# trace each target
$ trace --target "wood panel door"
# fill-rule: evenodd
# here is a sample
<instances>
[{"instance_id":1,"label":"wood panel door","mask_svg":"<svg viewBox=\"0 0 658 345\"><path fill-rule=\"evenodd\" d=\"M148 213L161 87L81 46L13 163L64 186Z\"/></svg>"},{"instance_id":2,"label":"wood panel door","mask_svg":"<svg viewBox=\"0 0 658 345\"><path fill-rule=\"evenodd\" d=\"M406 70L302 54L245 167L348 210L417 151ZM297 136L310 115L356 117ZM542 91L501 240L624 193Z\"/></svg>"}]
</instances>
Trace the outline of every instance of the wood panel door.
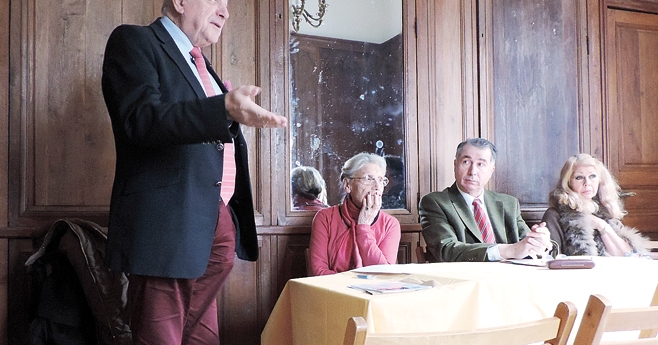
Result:
<instances>
[{"instance_id":1,"label":"wood panel door","mask_svg":"<svg viewBox=\"0 0 658 345\"><path fill-rule=\"evenodd\" d=\"M626 199L626 207L628 214L623 220L626 225L633 226L646 233L654 239L658 239L658 208L655 203L658 198L658 137L655 133L658 129L658 44L658 14L652 14L614 9L606 9L605 69L607 106L607 121L605 121L607 163L624 191L633 192L637 195Z\"/></svg>"},{"instance_id":2,"label":"wood panel door","mask_svg":"<svg viewBox=\"0 0 658 345\"><path fill-rule=\"evenodd\" d=\"M589 107L587 83L587 57L586 40L587 34L586 1L553 1L534 0L521 2L510 0L487 0L479 7L480 91L480 136L491 140L497 147L496 171L489 185L490 189L515 196L520 200L524 218L531 222L540 220L548 203L548 195L556 183L562 166L568 157L580 152L592 152L588 119Z\"/></svg>"},{"instance_id":3,"label":"wood panel door","mask_svg":"<svg viewBox=\"0 0 658 345\"><path fill-rule=\"evenodd\" d=\"M9 54L10 61L9 100L9 151L8 192L9 228L48 226L54 220L64 217L84 218L102 224L106 222L114 171L115 152L110 120L102 97L101 86L102 63L105 44L112 29L120 23L149 23L160 14L161 1L109 1L93 0L66 2L10 1Z\"/></svg>"}]
</instances>

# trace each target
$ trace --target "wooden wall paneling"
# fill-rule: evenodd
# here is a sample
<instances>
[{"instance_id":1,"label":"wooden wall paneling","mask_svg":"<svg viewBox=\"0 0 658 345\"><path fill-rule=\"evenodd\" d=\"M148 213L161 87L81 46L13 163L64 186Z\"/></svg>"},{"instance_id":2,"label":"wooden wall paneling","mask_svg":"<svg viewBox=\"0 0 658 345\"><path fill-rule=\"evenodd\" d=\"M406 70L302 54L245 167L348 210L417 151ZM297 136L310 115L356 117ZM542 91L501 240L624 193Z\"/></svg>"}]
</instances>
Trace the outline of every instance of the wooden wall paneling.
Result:
<instances>
[{"instance_id":1,"label":"wooden wall paneling","mask_svg":"<svg viewBox=\"0 0 658 345\"><path fill-rule=\"evenodd\" d=\"M146 0L142 1L120 0L121 1L105 2L113 11L118 11L108 18L112 20L115 26L125 23L127 24L148 25L161 15L162 0ZM92 5L99 7L92 7L94 10L99 9L99 15L107 14L100 10L102 1L94 0L95 4ZM89 2L93 0L85 0Z\"/></svg>"},{"instance_id":2,"label":"wooden wall paneling","mask_svg":"<svg viewBox=\"0 0 658 345\"><path fill-rule=\"evenodd\" d=\"M7 238L0 238L0 312L0 345L8 345L8 317L9 303L8 299L9 295L9 275L8 271L9 263L9 247Z\"/></svg>"},{"instance_id":3,"label":"wooden wall paneling","mask_svg":"<svg viewBox=\"0 0 658 345\"><path fill-rule=\"evenodd\" d=\"M658 3L654 0L605 0L605 7L613 9L620 9L634 11L652 13L658 13Z\"/></svg>"},{"instance_id":4,"label":"wooden wall paneling","mask_svg":"<svg viewBox=\"0 0 658 345\"><path fill-rule=\"evenodd\" d=\"M419 91L418 82L418 51L417 41L418 37L417 24L417 0L403 0L403 48L404 54L403 58L404 64L404 93L405 145L405 166L407 209L390 211L402 224L413 224L418 223L418 206L420 190L420 171L426 164L420 164L421 160L419 149L419 130L418 95Z\"/></svg>"},{"instance_id":5,"label":"wooden wall paneling","mask_svg":"<svg viewBox=\"0 0 658 345\"><path fill-rule=\"evenodd\" d=\"M258 42L258 55L254 57L258 62L257 67L257 82L262 91L259 97L262 106L280 115L285 115L275 111L273 99L276 99L272 81L272 65L274 60L271 35L273 26L275 21L275 11L276 5L275 1L265 0L259 0L257 10L253 15L258 21L259 25L256 33ZM259 152L261 160L268 159L267 171L259 170L257 173L258 179L264 181L260 189L264 195L268 195L268 208L263 210L268 216L263 218L263 224L276 224L277 213L272 205L278 205L281 197L281 192L273 187L282 188L284 186L279 186L274 177L279 175L278 165L277 147L278 133L285 133L285 130L279 129L276 130L263 130L259 131L262 144ZM283 195L285 198L285 188Z\"/></svg>"},{"instance_id":6,"label":"wooden wall paneling","mask_svg":"<svg viewBox=\"0 0 658 345\"><path fill-rule=\"evenodd\" d=\"M259 236L259 248L261 255L257 262L251 262L240 260L236 257L234 267L217 300L218 304L218 316L220 327L220 343L230 345L256 345L260 343L260 335L271 310L270 305L271 296L268 289L269 284L268 277L271 273L269 269L270 265L270 256L262 254L270 252L271 241L269 236Z\"/></svg>"},{"instance_id":7,"label":"wooden wall paneling","mask_svg":"<svg viewBox=\"0 0 658 345\"><path fill-rule=\"evenodd\" d=\"M6 265L7 269L7 280L8 291L10 296L7 301L7 313L12 317L8 317L6 324L8 344L17 345L28 344L26 335L29 327L29 307L33 300L31 295L30 282L30 276L27 268L24 264L29 257L34 253L32 240L28 239L8 239L8 252ZM7 243L6 239L3 240Z\"/></svg>"},{"instance_id":8,"label":"wooden wall paneling","mask_svg":"<svg viewBox=\"0 0 658 345\"><path fill-rule=\"evenodd\" d=\"M21 180L22 165L21 154L23 145L23 139L21 133L21 124L27 96L25 84L27 79L20 71L26 69L27 62L25 40L21 38L28 35L27 8L23 3L30 3L23 1L10 1L10 10L7 12L13 14L9 22L9 70L8 117L9 121L7 133L8 153L8 174L7 207L8 217L7 226L11 226L18 217L22 205Z\"/></svg>"},{"instance_id":9,"label":"wooden wall paneling","mask_svg":"<svg viewBox=\"0 0 658 345\"><path fill-rule=\"evenodd\" d=\"M419 197L435 190L442 190L454 182L453 164L455 148L466 136L477 136L477 128L469 128L468 124L477 119L477 107L472 105L474 94L465 95L464 90L476 92L474 76L474 61L464 61L463 56L474 58L472 29L475 1L419 0L416 8L418 39L417 44L417 55L418 113Z\"/></svg>"},{"instance_id":10,"label":"wooden wall paneling","mask_svg":"<svg viewBox=\"0 0 658 345\"><path fill-rule=\"evenodd\" d=\"M658 215L653 201L658 195L658 178L655 172L658 168L658 141L655 134L658 129L658 101L658 66L654 57L658 54L658 14L640 13L624 10L606 9L606 29L605 64L607 107L607 122L606 135L608 139L606 149L609 154L609 164L611 171L617 178L621 188L638 194L626 200L626 208L630 215L623 219L627 225L633 226L658 238Z\"/></svg>"},{"instance_id":11,"label":"wooden wall paneling","mask_svg":"<svg viewBox=\"0 0 658 345\"><path fill-rule=\"evenodd\" d=\"M580 151L580 118L584 116L581 104L583 90L580 80L586 77L586 71L582 71L583 61L587 61L585 39L582 35L587 25L582 14L586 9L584 1L562 1L546 2L537 0L520 3L513 1L487 1L481 16L484 39L481 49L486 51L486 58L481 69L486 76L484 110L481 118L482 134L496 144L499 155L496 161L497 170L490 183L491 189L513 195L519 199L524 210L538 210L534 215L540 219L547 204L548 194L555 184L564 161L570 156Z\"/></svg>"},{"instance_id":12,"label":"wooden wall paneling","mask_svg":"<svg viewBox=\"0 0 658 345\"><path fill-rule=\"evenodd\" d=\"M408 264L413 262L417 262L415 252L416 247L417 247L420 240L420 234L417 232L403 232L401 237L400 244L398 249L397 264Z\"/></svg>"},{"instance_id":13,"label":"wooden wall paneling","mask_svg":"<svg viewBox=\"0 0 658 345\"><path fill-rule=\"evenodd\" d=\"M28 87L33 88L35 92L28 105L26 123L27 152L23 156L26 160L26 187L27 211L46 212L63 210L72 205L76 210L107 211L113 175L113 143L109 121L102 96L99 90L104 42L92 36L87 36L86 28L95 26L100 16L94 11L87 11L86 2L73 2L67 3L49 2L50 9L46 10L39 5L39 20L35 20L34 37L27 36L27 46L33 49L30 69L22 71L28 78Z\"/></svg>"},{"instance_id":14,"label":"wooden wall paneling","mask_svg":"<svg viewBox=\"0 0 658 345\"><path fill-rule=\"evenodd\" d=\"M9 118L8 114L9 106L9 73L10 69L9 62L9 53L8 49L9 45L10 23L9 16L10 11L5 11L0 17L0 85L2 85L0 96L0 132L0 143L4 143L0 147L0 205L4 205L0 209L0 228L7 226L8 212L7 206L8 188L8 124ZM10 9L10 0L0 0L0 6L6 9ZM0 344L2 344L2 338L0 338ZM1 335L6 333L0 332Z\"/></svg>"},{"instance_id":15,"label":"wooden wall paneling","mask_svg":"<svg viewBox=\"0 0 658 345\"><path fill-rule=\"evenodd\" d=\"M462 113L464 125L462 132L465 137L474 137L480 130L479 122L480 112L480 97L481 93L478 86L480 81L479 68L479 53L478 6L478 0L463 0L461 10L462 52L463 98ZM458 143L454 143L451 157L454 158L454 153Z\"/></svg>"},{"instance_id":16,"label":"wooden wall paneling","mask_svg":"<svg viewBox=\"0 0 658 345\"><path fill-rule=\"evenodd\" d=\"M47 3L51 8L45 12L41 6L37 12L33 1L12 2L12 12L21 14L12 17L11 35L12 73L13 78L9 111L11 131L10 160L15 168L10 169L11 221L12 226L32 226L66 216L77 216L104 223L106 218L114 169L114 146L109 121L100 89L101 66L105 43L110 31L121 21L119 9L105 2Z\"/></svg>"},{"instance_id":17,"label":"wooden wall paneling","mask_svg":"<svg viewBox=\"0 0 658 345\"><path fill-rule=\"evenodd\" d=\"M277 269L277 297L280 293L289 279L307 277L305 250L309 247L310 237L310 231L308 235L284 235L276 237L277 253L276 251Z\"/></svg>"},{"instance_id":18,"label":"wooden wall paneling","mask_svg":"<svg viewBox=\"0 0 658 345\"><path fill-rule=\"evenodd\" d=\"M271 107L273 112L286 117L290 120L289 96L290 92L289 71L289 28L288 28L290 9L288 0L273 0L270 5L268 13L273 13L273 18L270 22L270 47L268 55L270 71ZM293 225L310 225L312 214L303 212L291 212L291 201L289 171L291 166L289 137L292 123L287 128L275 131L273 135L272 145L273 167L270 175L272 186L272 196L275 201L273 205L272 222L280 226Z\"/></svg>"},{"instance_id":19,"label":"wooden wall paneling","mask_svg":"<svg viewBox=\"0 0 658 345\"><path fill-rule=\"evenodd\" d=\"M228 3L230 15L223 30L220 43L214 46L214 59L219 66L215 68L223 81L230 80L234 88L244 85L264 85L261 65L266 65L270 63L260 57L268 57L267 51L260 51L263 46L260 40L261 33L267 33L269 26L269 22L259 22L262 3L258 0L249 1L235 1ZM259 129L251 127L243 126L241 128L246 139L249 151L249 164L256 215L255 214L257 225L267 225L271 224L269 217L271 207L270 186L270 177L266 172L271 171L271 158L269 140L271 129ZM256 100L256 102L269 109L269 104L262 103L264 98L266 102L271 89L267 86Z\"/></svg>"},{"instance_id":20,"label":"wooden wall paneling","mask_svg":"<svg viewBox=\"0 0 658 345\"><path fill-rule=\"evenodd\" d=\"M603 33L604 27L602 23L604 7L600 1L587 1L587 9L586 13L580 15L582 22L587 22L586 33L586 44L588 55L587 61L583 61L581 68L582 71L587 71L586 76L581 83L581 88L588 91L582 93L583 116L581 118L581 143L582 151L589 153L601 159L605 162L607 158L603 149L605 139L603 135L605 124L603 118L604 96L603 92L604 86L604 78L602 69L604 38Z\"/></svg>"}]
</instances>

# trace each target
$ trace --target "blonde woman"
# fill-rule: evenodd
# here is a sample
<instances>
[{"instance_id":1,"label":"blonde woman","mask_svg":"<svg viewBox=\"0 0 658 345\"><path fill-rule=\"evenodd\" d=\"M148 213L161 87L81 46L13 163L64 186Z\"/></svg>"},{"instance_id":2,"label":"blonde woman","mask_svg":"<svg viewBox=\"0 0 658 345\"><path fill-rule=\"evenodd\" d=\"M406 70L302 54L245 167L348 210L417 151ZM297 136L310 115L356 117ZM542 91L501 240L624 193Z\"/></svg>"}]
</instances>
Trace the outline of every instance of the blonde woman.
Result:
<instances>
[{"instance_id":1,"label":"blonde woman","mask_svg":"<svg viewBox=\"0 0 658 345\"><path fill-rule=\"evenodd\" d=\"M560 178L555 188L549 195L549 207L541 220L546 223L551 235L551 239L559 243L562 254L569 255L608 256L629 256L635 253L644 253L646 241L635 229L622 224L621 220L626 213L619 195L620 187L608 170L599 160L587 154L581 154L568 158L561 171Z\"/></svg>"}]
</instances>

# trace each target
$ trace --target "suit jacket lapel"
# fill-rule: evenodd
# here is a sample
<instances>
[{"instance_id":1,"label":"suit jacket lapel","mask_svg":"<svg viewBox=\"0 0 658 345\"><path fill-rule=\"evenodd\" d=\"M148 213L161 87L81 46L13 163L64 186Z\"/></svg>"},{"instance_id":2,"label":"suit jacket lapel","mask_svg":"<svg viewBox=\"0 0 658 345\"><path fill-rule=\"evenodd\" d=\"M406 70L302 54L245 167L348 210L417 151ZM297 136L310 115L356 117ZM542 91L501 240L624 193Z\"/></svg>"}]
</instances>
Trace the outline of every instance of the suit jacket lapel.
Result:
<instances>
[{"instance_id":1,"label":"suit jacket lapel","mask_svg":"<svg viewBox=\"0 0 658 345\"><path fill-rule=\"evenodd\" d=\"M507 242L507 237L505 231L504 212L504 208L503 203L496 198L492 192L485 190L485 203L491 224L496 235L496 242L501 243L499 239L502 239L504 244Z\"/></svg>"},{"instance_id":2,"label":"suit jacket lapel","mask_svg":"<svg viewBox=\"0 0 658 345\"><path fill-rule=\"evenodd\" d=\"M456 212L462 221L465 226L467 231L471 232L473 236L477 238L482 242L483 242L481 234L469 205L467 205L464 199L460 193L455 182L449 189L449 196L452 202L454 208Z\"/></svg>"},{"instance_id":3,"label":"suit jacket lapel","mask_svg":"<svg viewBox=\"0 0 658 345\"><path fill-rule=\"evenodd\" d=\"M199 82L173 39L166 30L159 18L150 25L150 26L162 44L162 48L177 66L184 76L199 98L206 98L206 95L201 84Z\"/></svg>"}]
</instances>

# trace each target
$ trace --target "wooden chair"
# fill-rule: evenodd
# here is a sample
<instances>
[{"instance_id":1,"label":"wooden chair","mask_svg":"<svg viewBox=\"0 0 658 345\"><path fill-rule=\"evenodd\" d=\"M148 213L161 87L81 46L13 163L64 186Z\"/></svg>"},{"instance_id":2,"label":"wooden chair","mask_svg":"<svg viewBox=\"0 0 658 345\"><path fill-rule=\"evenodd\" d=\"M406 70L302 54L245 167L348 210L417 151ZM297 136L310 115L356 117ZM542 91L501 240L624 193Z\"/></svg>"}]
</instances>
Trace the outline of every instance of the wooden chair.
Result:
<instances>
[{"instance_id":1,"label":"wooden chair","mask_svg":"<svg viewBox=\"0 0 658 345\"><path fill-rule=\"evenodd\" d=\"M497 345L501 344L510 345L523 345L545 341L546 343L554 345L565 345L575 322L577 312L574 304L570 302L560 302L556 308L555 316L536 321L529 322L500 327L454 332L400 333L367 333L367 322L361 317L353 317L348 320L344 341L344 345L385 345L389 344L406 345L421 345L438 344L461 345Z\"/></svg>"},{"instance_id":2,"label":"wooden chair","mask_svg":"<svg viewBox=\"0 0 658 345\"><path fill-rule=\"evenodd\" d=\"M428 262L426 250L419 242L417 247L416 248L416 254L417 262L420 263L426 263Z\"/></svg>"},{"instance_id":3,"label":"wooden chair","mask_svg":"<svg viewBox=\"0 0 658 345\"><path fill-rule=\"evenodd\" d=\"M310 248L306 248L305 251L305 260L306 266L307 276L312 276L312 273L310 261Z\"/></svg>"},{"instance_id":4,"label":"wooden chair","mask_svg":"<svg viewBox=\"0 0 658 345\"><path fill-rule=\"evenodd\" d=\"M657 287L650 307L626 308L613 308L606 297L599 295L591 295L582 319L573 345L624 344L630 345L651 344L658 345L658 338L656 338L658 331L658 287ZM641 329L639 339L620 341L601 342L602 334L606 332L627 331L636 331Z\"/></svg>"}]
</instances>

